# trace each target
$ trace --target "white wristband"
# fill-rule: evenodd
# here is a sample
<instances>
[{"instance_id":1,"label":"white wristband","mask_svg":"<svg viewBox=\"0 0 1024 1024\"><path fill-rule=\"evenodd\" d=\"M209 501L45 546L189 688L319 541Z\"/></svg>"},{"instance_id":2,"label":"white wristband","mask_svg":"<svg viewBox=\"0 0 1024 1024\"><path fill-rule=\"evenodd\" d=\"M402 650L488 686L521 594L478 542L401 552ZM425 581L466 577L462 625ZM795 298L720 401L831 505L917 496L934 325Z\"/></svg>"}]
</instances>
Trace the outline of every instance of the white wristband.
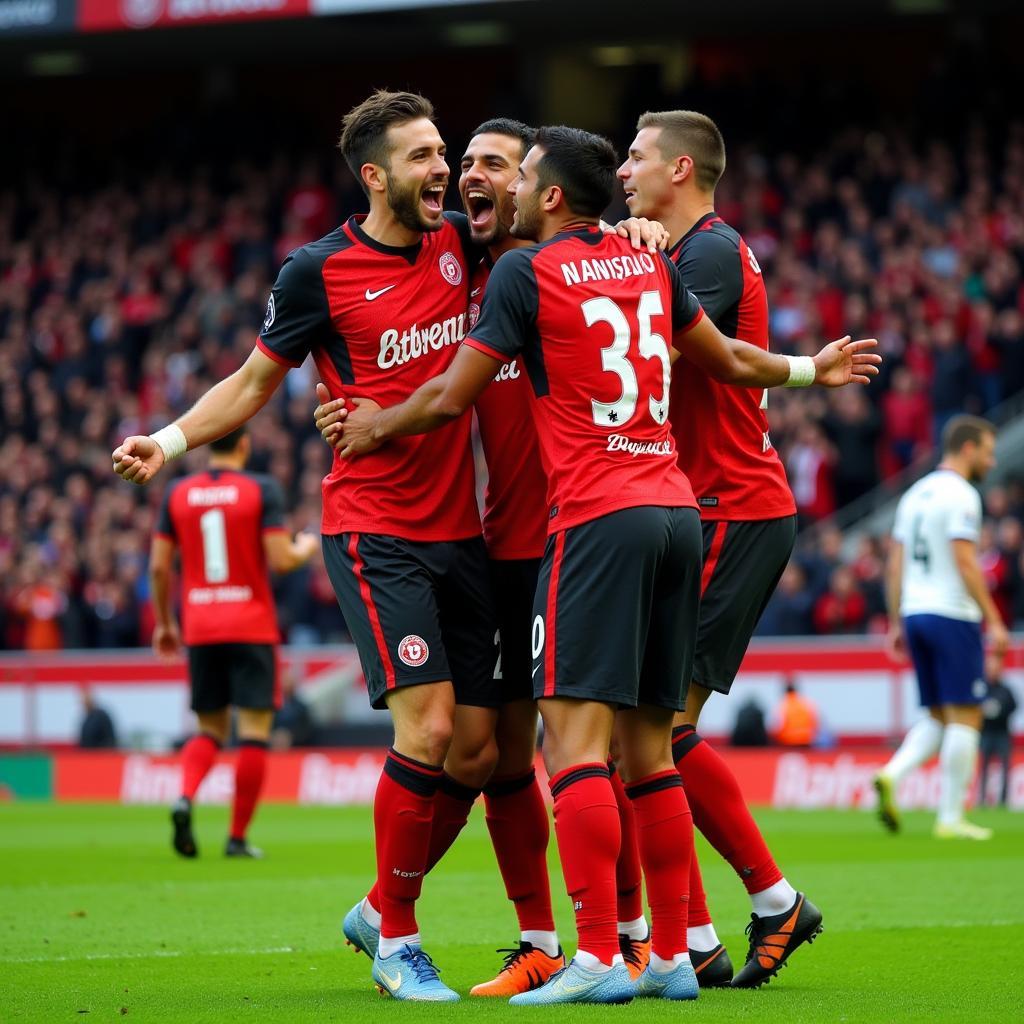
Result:
<instances>
[{"instance_id":1,"label":"white wristband","mask_svg":"<svg viewBox=\"0 0 1024 1024\"><path fill-rule=\"evenodd\" d=\"M165 463L182 456L187 450L187 441L181 429L175 424L171 424L150 435L151 439L161 448L164 454Z\"/></svg>"},{"instance_id":2,"label":"white wristband","mask_svg":"<svg viewBox=\"0 0 1024 1024\"><path fill-rule=\"evenodd\" d=\"M789 377L783 386L791 388L807 387L813 384L816 378L816 368L812 357L804 356L785 356L789 364Z\"/></svg>"}]
</instances>

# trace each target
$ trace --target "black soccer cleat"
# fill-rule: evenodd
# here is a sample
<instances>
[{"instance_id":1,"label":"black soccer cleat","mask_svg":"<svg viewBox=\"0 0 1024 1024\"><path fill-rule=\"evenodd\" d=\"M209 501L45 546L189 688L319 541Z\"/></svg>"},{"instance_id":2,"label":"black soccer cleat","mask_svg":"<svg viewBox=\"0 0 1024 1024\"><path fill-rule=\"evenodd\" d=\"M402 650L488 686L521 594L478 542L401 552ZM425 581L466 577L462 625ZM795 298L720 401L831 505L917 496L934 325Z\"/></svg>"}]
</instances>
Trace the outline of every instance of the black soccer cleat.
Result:
<instances>
[{"instance_id":1,"label":"black soccer cleat","mask_svg":"<svg viewBox=\"0 0 1024 1024\"><path fill-rule=\"evenodd\" d=\"M252 846L244 839L229 838L226 844L224 854L227 857L234 857L256 859L263 859L265 855L262 849Z\"/></svg>"},{"instance_id":2,"label":"black soccer cleat","mask_svg":"<svg viewBox=\"0 0 1024 1024\"><path fill-rule=\"evenodd\" d=\"M796 901L790 909L777 915L762 917L752 913L750 923L746 929L750 942L746 961L731 983L732 988L757 988L771 980L785 964L794 950L804 942L811 943L823 929L821 912L801 893L797 893Z\"/></svg>"},{"instance_id":3,"label":"black soccer cleat","mask_svg":"<svg viewBox=\"0 0 1024 1024\"><path fill-rule=\"evenodd\" d=\"M730 958L724 946L720 943L708 951L702 951L690 949L689 955L700 989L709 988L728 987L732 981L734 969Z\"/></svg>"},{"instance_id":4,"label":"black soccer cleat","mask_svg":"<svg viewBox=\"0 0 1024 1024\"><path fill-rule=\"evenodd\" d=\"M172 806L171 817L174 830L172 841L173 849L180 855L187 858L195 858L199 854L192 830L192 805L189 799L183 796Z\"/></svg>"}]
</instances>

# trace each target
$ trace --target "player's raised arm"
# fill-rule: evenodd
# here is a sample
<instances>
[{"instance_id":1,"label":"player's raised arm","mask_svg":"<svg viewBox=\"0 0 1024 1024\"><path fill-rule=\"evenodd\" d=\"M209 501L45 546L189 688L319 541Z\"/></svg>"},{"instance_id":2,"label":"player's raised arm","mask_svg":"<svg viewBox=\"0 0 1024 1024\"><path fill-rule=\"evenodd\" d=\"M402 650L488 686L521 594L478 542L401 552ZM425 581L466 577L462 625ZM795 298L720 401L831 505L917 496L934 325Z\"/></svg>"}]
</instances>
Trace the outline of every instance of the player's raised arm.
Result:
<instances>
[{"instance_id":1,"label":"player's raised arm","mask_svg":"<svg viewBox=\"0 0 1024 1024\"><path fill-rule=\"evenodd\" d=\"M343 408L335 413L344 423L341 441L337 445L341 457L346 458L372 451L394 437L425 433L440 427L464 414L499 371L502 360L463 343L446 372L430 379L402 403L383 409L370 400L353 399L354 410L347 412Z\"/></svg>"},{"instance_id":2,"label":"player's raised arm","mask_svg":"<svg viewBox=\"0 0 1024 1024\"><path fill-rule=\"evenodd\" d=\"M196 402L192 408L176 421L151 435L136 435L126 438L112 453L114 471L128 481L141 485L149 483L166 462L237 429L264 406L283 379L289 368L254 348L245 363L234 373L214 386Z\"/></svg>"}]
</instances>

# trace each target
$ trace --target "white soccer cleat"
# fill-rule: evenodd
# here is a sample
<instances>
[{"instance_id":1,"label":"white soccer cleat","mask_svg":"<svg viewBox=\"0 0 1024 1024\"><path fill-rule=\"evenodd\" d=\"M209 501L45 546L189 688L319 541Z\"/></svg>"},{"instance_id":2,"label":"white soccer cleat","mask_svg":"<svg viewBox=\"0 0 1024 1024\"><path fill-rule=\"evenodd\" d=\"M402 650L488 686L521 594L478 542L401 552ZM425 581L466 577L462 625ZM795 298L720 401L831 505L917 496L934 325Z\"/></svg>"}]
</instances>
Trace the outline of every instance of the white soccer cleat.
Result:
<instances>
[{"instance_id":1,"label":"white soccer cleat","mask_svg":"<svg viewBox=\"0 0 1024 1024\"><path fill-rule=\"evenodd\" d=\"M949 824L936 824L933 833L934 837L940 839L962 839L980 841L990 840L994 834L992 829L976 825L964 820Z\"/></svg>"}]
</instances>

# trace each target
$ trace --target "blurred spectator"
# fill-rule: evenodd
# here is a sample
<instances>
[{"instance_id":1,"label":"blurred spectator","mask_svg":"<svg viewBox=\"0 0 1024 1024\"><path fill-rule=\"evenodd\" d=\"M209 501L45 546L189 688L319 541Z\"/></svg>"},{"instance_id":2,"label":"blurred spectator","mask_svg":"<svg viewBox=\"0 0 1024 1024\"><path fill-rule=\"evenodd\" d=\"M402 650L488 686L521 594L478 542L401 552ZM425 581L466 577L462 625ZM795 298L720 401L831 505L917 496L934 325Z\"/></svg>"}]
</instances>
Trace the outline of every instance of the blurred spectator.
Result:
<instances>
[{"instance_id":1,"label":"blurred spectator","mask_svg":"<svg viewBox=\"0 0 1024 1024\"><path fill-rule=\"evenodd\" d=\"M82 688L82 707L84 714L80 728L79 747L86 749L112 749L118 746L115 729L110 715L105 709L96 704L94 696L90 689Z\"/></svg>"},{"instance_id":2,"label":"blurred spectator","mask_svg":"<svg viewBox=\"0 0 1024 1024\"><path fill-rule=\"evenodd\" d=\"M878 483L877 444L880 432L879 419L868 398L865 389L860 387L846 387L832 394L832 408L825 420L825 430L835 452L833 475L837 507L842 507L859 498Z\"/></svg>"},{"instance_id":3,"label":"blurred spectator","mask_svg":"<svg viewBox=\"0 0 1024 1024\"><path fill-rule=\"evenodd\" d=\"M927 397L922 392L918 381L906 366L898 366L892 371L890 388L881 398L883 447L881 454L881 469L884 476L889 477L908 467L911 463L929 452L931 448L931 411Z\"/></svg>"},{"instance_id":4,"label":"blurred spectator","mask_svg":"<svg viewBox=\"0 0 1024 1024\"><path fill-rule=\"evenodd\" d=\"M752 698L747 698L738 708L731 736L731 745L739 747L762 747L768 745L768 737L764 712L760 705Z\"/></svg>"},{"instance_id":5,"label":"blurred spectator","mask_svg":"<svg viewBox=\"0 0 1024 1024\"><path fill-rule=\"evenodd\" d=\"M990 781L990 766L993 760L997 760L1000 766L1001 780L999 802L1004 808L1007 804L1011 762L1012 742L1010 720L1017 708L1017 702L1012 691L1002 679L997 678L989 684L988 693L982 704L983 720L979 749L980 761L980 784L979 803L985 806L988 785Z\"/></svg>"},{"instance_id":6,"label":"blurred spectator","mask_svg":"<svg viewBox=\"0 0 1024 1024\"><path fill-rule=\"evenodd\" d=\"M793 636L805 635L812 632L812 614L814 598L807 588L805 573L798 562L792 561L787 567L758 624L756 631L758 635Z\"/></svg>"},{"instance_id":7,"label":"blurred spectator","mask_svg":"<svg viewBox=\"0 0 1024 1024\"><path fill-rule=\"evenodd\" d=\"M813 422L807 422L800 430L797 440L790 446L787 461L787 471L796 504L801 525L809 525L832 514L836 509L836 503L833 467L836 457L821 428Z\"/></svg>"},{"instance_id":8,"label":"blurred spectator","mask_svg":"<svg viewBox=\"0 0 1024 1024\"><path fill-rule=\"evenodd\" d=\"M815 631L820 634L845 634L862 632L867 620L868 610L867 601L858 586L853 571L848 566L839 566L831 575L829 588L815 603L813 614Z\"/></svg>"},{"instance_id":9,"label":"blurred spectator","mask_svg":"<svg viewBox=\"0 0 1024 1024\"><path fill-rule=\"evenodd\" d=\"M816 708L810 700L799 693L794 682L790 681L785 686L782 701L775 713L776 725L774 732L774 738L778 744L791 747L810 747L817 738L819 716Z\"/></svg>"}]
</instances>

